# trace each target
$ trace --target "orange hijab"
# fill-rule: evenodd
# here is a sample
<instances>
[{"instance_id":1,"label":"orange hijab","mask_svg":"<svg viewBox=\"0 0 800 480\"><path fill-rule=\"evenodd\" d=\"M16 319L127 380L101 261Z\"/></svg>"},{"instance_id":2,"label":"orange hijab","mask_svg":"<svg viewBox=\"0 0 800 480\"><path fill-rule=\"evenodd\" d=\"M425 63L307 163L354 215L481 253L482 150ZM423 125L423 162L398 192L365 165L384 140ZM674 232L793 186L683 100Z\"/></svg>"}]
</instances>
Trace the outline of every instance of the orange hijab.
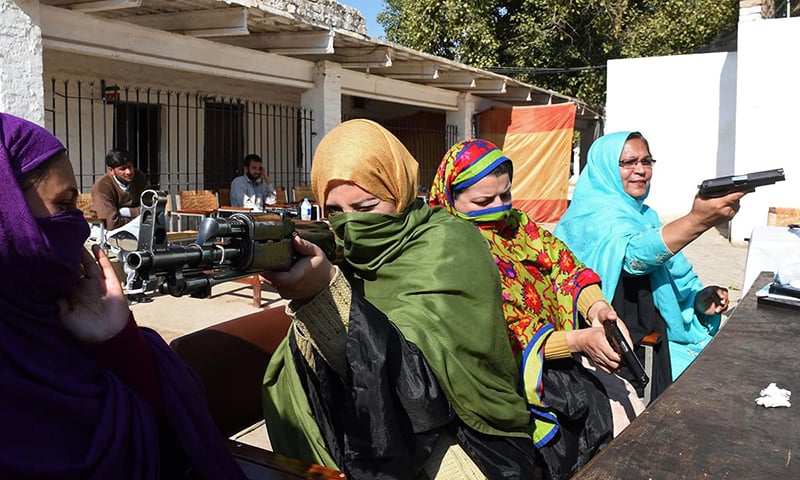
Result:
<instances>
[{"instance_id":1,"label":"orange hijab","mask_svg":"<svg viewBox=\"0 0 800 480\"><path fill-rule=\"evenodd\" d=\"M386 129L377 123L367 119L356 119L341 123L327 134L320 143L314 157L311 175L311 185L316 197L324 209L327 195L333 182L340 181L351 182L382 200L395 203L397 213L404 211L416 198L418 182L418 163L400 141Z\"/></svg>"}]
</instances>

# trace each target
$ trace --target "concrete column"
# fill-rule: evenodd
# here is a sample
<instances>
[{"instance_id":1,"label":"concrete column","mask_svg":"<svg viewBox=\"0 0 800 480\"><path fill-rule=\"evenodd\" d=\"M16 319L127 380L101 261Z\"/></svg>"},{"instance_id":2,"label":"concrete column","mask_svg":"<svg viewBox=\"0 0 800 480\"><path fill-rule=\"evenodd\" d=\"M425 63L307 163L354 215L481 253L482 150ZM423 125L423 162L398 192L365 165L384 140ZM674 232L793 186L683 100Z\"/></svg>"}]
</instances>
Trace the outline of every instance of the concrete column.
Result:
<instances>
[{"instance_id":1,"label":"concrete column","mask_svg":"<svg viewBox=\"0 0 800 480\"><path fill-rule=\"evenodd\" d=\"M458 135L461 140L466 140L472 137L472 119L475 112L475 103L472 94L463 92L458 95L458 111L446 111L446 123L449 125L455 125L458 129Z\"/></svg>"},{"instance_id":2,"label":"concrete column","mask_svg":"<svg viewBox=\"0 0 800 480\"><path fill-rule=\"evenodd\" d=\"M21 117L44 126L44 98L42 40L39 13L39 0L0 0L0 111Z\"/></svg>"},{"instance_id":3,"label":"concrete column","mask_svg":"<svg viewBox=\"0 0 800 480\"><path fill-rule=\"evenodd\" d=\"M341 123L342 113L341 103L342 99L341 88L341 65L330 61L320 61L315 65L314 79L315 87L304 92L301 97L301 106L313 111L312 151L307 157L306 169L310 169L311 159L319 143L326 133Z\"/></svg>"}]
</instances>

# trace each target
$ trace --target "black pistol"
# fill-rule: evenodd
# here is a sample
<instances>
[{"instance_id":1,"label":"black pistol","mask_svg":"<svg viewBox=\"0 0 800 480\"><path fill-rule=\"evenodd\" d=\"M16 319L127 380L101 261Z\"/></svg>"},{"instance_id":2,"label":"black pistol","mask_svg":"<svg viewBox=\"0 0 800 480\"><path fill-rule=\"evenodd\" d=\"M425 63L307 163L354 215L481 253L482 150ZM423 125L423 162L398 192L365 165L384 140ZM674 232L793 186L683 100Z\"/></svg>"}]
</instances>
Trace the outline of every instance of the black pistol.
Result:
<instances>
[{"instance_id":1,"label":"black pistol","mask_svg":"<svg viewBox=\"0 0 800 480\"><path fill-rule=\"evenodd\" d=\"M644 388L649 382L649 378L638 358L624 337L615 320L606 320L603 324L607 339L616 352L622 357L638 384L640 388Z\"/></svg>"},{"instance_id":2,"label":"black pistol","mask_svg":"<svg viewBox=\"0 0 800 480\"><path fill-rule=\"evenodd\" d=\"M698 187L700 195L707 198L720 197L737 191L746 192L752 192L757 187L774 184L774 183L785 180L784 169L777 169L748 173L749 174L727 176L704 180Z\"/></svg>"}]
</instances>

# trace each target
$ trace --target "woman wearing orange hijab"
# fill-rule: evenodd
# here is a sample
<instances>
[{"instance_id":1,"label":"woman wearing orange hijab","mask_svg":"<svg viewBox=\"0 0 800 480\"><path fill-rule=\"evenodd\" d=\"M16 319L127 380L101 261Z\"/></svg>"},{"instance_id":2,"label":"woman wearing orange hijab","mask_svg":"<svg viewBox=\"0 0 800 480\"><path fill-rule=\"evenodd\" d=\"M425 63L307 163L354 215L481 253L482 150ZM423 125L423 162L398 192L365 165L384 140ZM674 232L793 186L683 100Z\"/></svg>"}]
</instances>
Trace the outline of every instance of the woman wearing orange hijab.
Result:
<instances>
[{"instance_id":1,"label":"woman wearing orange hijab","mask_svg":"<svg viewBox=\"0 0 800 480\"><path fill-rule=\"evenodd\" d=\"M268 429L275 451L344 470L350 478L413 478L436 477L450 471L451 478L533 478L535 451L527 430L530 416L517 389L518 372L504 331L497 271L479 233L469 225L416 199L418 169L416 161L394 135L373 121L353 120L341 124L326 135L316 150L312 170L312 186L334 229L343 258L334 267L318 248L298 240L295 245L303 256L289 272L263 274L290 303L288 311L294 320L292 329L272 359L265 376L264 406Z\"/></svg>"}]
</instances>

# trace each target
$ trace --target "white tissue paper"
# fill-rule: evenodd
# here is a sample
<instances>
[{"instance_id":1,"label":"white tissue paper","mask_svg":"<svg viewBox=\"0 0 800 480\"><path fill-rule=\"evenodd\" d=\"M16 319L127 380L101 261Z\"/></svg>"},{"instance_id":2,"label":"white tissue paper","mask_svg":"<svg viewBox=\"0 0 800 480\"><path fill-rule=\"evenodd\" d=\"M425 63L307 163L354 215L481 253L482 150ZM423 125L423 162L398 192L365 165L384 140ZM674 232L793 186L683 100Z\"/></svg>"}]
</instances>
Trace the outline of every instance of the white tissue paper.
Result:
<instances>
[{"instance_id":1,"label":"white tissue paper","mask_svg":"<svg viewBox=\"0 0 800 480\"><path fill-rule=\"evenodd\" d=\"M777 387L776 383L771 383L765 388L760 391L760 397L755 400L756 403L765 407L765 408L772 407L790 407L791 405L790 401L791 391Z\"/></svg>"}]
</instances>

